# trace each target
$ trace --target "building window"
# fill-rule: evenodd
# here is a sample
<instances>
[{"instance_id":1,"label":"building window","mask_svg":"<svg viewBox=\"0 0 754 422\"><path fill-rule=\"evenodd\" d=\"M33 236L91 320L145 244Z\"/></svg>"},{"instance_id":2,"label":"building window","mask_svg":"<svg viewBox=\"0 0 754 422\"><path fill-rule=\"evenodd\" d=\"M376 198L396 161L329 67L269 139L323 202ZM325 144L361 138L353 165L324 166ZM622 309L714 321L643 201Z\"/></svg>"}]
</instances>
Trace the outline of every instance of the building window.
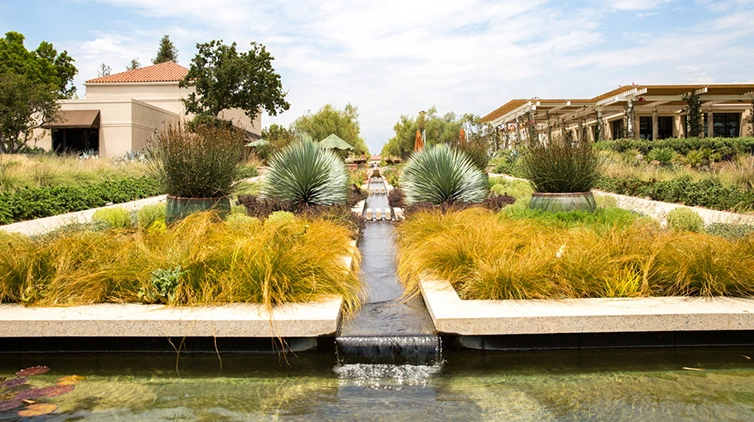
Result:
<instances>
[{"instance_id":1,"label":"building window","mask_svg":"<svg viewBox=\"0 0 754 422\"><path fill-rule=\"evenodd\" d=\"M623 126L623 119L619 119L614 121L610 122L611 125L612 137L613 140L620 139L625 137L625 132Z\"/></svg>"},{"instance_id":2,"label":"building window","mask_svg":"<svg viewBox=\"0 0 754 422\"><path fill-rule=\"evenodd\" d=\"M84 152L92 152L97 153L99 145L99 129L83 128L59 128L52 130L52 146L54 151L59 154L77 153Z\"/></svg>"},{"instance_id":3,"label":"building window","mask_svg":"<svg viewBox=\"0 0 754 422\"><path fill-rule=\"evenodd\" d=\"M673 116L657 116L657 139L662 139L671 138L673 135ZM640 139L652 140L653 131L652 118L651 116L640 116Z\"/></svg>"},{"instance_id":4,"label":"building window","mask_svg":"<svg viewBox=\"0 0 754 422\"><path fill-rule=\"evenodd\" d=\"M740 121L741 113L713 113L713 137L738 137L740 132ZM704 132L705 136L709 133L708 130L708 113L704 113Z\"/></svg>"}]
</instances>

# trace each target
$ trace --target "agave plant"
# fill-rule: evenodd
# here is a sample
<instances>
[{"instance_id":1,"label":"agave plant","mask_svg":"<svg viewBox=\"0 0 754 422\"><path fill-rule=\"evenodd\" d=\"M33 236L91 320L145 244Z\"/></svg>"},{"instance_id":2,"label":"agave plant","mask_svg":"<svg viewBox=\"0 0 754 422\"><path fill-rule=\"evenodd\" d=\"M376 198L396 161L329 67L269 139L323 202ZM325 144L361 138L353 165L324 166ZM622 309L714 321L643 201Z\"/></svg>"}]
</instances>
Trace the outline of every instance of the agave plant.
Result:
<instances>
[{"instance_id":1,"label":"agave plant","mask_svg":"<svg viewBox=\"0 0 754 422\"><path fill-rule=\"evenodd\" d=\"M426 148L412 156L403 169L402 178L402 186L407 204L423 202L438 204L457 201L472 203L482 202L487 194L487 182L483 174L463 152L443 145Z\"/></svg>"},{"instance_id":2,"label":"agave plant","mask_svg":"<svg viewBox=\"0 0 754 422\"><path fill-rule=\"evenodd\" d=\"M293 202L298 204L321 205L342 204L347 200L349 178L344 162L334 153L328 150L322 149L315 143L310 140L302 140L289 146L272 157L262 192L263 197Z\"/></svg>"}]
</instances>

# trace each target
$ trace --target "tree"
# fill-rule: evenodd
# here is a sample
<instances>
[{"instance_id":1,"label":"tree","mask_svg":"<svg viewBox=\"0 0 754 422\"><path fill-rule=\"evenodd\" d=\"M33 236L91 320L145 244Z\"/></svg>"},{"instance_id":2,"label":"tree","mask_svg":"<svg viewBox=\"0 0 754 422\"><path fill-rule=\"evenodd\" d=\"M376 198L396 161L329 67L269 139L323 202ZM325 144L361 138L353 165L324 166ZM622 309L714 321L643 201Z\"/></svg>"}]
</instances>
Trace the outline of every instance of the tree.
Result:
<instances>
[{"instance_id":1,"label":"tree","mask_svg":"<svg viewBox=\"0 0 754 422\"><path fill-rule=\"evenodd\" d=\"M0 152L17 153L31 138L32 130L53 120L59 107L57 99L71 97L75 91L72 81L77 71L73 64L74 60L64 51L58 54L53 45L43 41L35 51L28 51L24 45L25 36L16 32L8 32L0 41Z\"/></svg>"},{"instance_id":2,"label":"tree","mask_svg":"<svg viewBox=\"0 0 754 422\"><path fill-rule=\"evenodd\" d=\"M102 63L97 71L98 76L101 77L108 76L111 74L112 68L104 63Z\"/></svg>"},{"instance_id":3,"label":"tree","mask_svg":"<svg viewBox=\"0 0 754 422\"><path fill-rule=\"evenodd\" d=\"M462 122L454 113L450 112L440 116L437 111L436 107L432 106L427 112L420 112L415 119L408 116L402 115L399 122L394 126L395 136L388 141L383 148L382 153L383 156L391 155L404 157L413 151L417 130L426 134L426 145L445 144L449 144L458 138L462 126Z\"/></svg>"},{"instance_id":4,"label":"tree","mask_svg":"<svg viewBox=\"0 0 754 422\"><path fill-rule=\"evenodd\" d=\"M141 65L137 58L132 58L129 65L127 65L126 70L128 71L137 69L141 67Z\"/></svg>"},{"instance_id":5,"label":"tree","mask_svg":"<svg viewBox=\"0 0 754 422\"><path fill-rule=\"evenodd\" d=\"M359 116L357 107L347 104L343 110L339 110L330 104L327 104L314 114L308 112L293 122L292 128L295 132L304 133L310 136L314 141L318 142L332 134L336 135L354 147L353 153L357 155L367 155L369 152L364 140L360 136L360 125L358 121Z\"/></svg>"},{"instance_id":6,"label":"tree","mask_svg":"<svg viewBox=\"0 0 754 422\"><path fill-rule=\"evenodd\" d=\"M290 105L285 100L286 93L282 91L281 76L275 72L272 66L273 57L268 53L263 45L252 42L249 52L237 53L235 41L230 46L223 44L222 40L214 40L208 43L197 44L198 52L192 60L189 71L183 80L179 82L180 87L195 87L195 93L190 93L184 101L186 112L201 115L217 116L221 110L236 108L242 109L253 122L261 108L272 116L289 109Z\"/></svg>"},{"instance_id":7,"label":"tree","mask_svg":"<svg viewBox=\"0 0 754 422\"><path fill-rule=\"evenodd\" d=\"M170 61L177 63L178 59L178 51L177 49L169 38L169 35L164 35L160 41L158 49L157 56L152 60L153 64L157 64Z\"/></svg>"}]
</instances>

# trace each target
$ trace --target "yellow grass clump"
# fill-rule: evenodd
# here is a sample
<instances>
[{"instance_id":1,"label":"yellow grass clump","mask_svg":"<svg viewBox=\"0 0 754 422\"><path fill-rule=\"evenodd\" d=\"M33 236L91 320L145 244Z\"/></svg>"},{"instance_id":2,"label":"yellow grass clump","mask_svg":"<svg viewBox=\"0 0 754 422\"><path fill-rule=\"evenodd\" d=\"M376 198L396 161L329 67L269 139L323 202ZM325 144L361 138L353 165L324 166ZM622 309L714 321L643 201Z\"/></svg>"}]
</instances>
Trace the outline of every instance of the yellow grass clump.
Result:
<instances>
[{"instance_id":1,"label":"yellow grass clump","mask_svg":"<svg viewBox=\"0 0 754 422\"><path fill-rule=\"evenodd\" d=\"M33 240L17 236L1 235L0 241L14 252L0 255L0 302L16 302L42 306L65 306L109 302L138 302L150 297L149 302L166 303L174 305L195 305L237 302L259 303L269 308L283 303L315 300L325 295L343 295L347 313L358 307L361 289L358 273L358 250L352 246L349 229L324 221L303 221L296 218L267 225L251 217L220 221L214 213L196 213L168 228L154 226L144 230L115 230L97 231L74 229L52 234ZM174 271L176 284L171 287L161 283L156 274ZM343 260L346 255L354 258L354 266L346 269ZM168 295L162 289L171 289Z\"/></svg>"},{"instance_id":2,"label":"yellow grass clump","mask_svg":"<svg viewBox=\"0 0 754 422\"><path fill-rule=\"evenodd\" d=\"M399 226L397 237L399 252L399 275L410 294L417 294L419 277L431 277L449 280L464 299L512 299L669 296L749 296L754 294L754 235L733 242L713 235L684 232L671 232L641 218L628 225L623 222L606 228L604 224L594 228L586 226L560 227L535 219L508 218L503 214L496 215L483 209L473 208L457 212L427 212L415 214Z\"/></svg>"}]
</instances>

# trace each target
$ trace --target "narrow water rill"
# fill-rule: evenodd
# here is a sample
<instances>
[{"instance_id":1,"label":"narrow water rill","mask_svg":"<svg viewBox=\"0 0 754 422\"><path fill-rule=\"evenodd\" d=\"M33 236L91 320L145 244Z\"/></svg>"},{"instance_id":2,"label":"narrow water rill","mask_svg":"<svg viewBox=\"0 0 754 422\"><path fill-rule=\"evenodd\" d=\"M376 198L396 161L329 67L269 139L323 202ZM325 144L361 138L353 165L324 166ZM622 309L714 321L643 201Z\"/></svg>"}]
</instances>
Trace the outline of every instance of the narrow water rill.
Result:
<instances>
[{"instance_id":1,"label":"narrow water rill","mask_svg":"<svg viewBox=\"0 0 754 422\"><path fill-rule=\"evenodd\" d=\"M440 362L440 341L422 298L417 296L408 300L402 297L404 290L397 278L397 271L393 241L393 226L388 217L385 221L372 217L367 213L368 224L359 245L362 256L361 276L368 292L364 305L354 317L343 322L336 341L339 364L398 364L429 365ZM371 178L366 208L374 215L390 216L385 184L382 178Z\"/></svg>"}]
</instances>

